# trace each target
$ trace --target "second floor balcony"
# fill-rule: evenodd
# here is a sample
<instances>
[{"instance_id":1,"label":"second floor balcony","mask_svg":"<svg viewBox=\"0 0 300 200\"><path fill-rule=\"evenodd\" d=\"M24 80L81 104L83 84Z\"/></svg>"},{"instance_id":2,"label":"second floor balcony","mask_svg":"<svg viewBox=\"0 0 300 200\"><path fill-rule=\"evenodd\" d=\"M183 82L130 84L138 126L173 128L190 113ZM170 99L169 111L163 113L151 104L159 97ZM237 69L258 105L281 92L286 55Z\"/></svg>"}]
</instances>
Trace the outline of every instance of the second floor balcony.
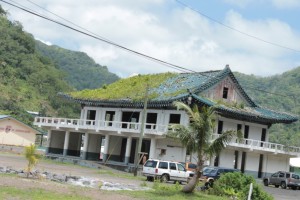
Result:
<instances>
[{"instance_id":1,"label":"second floor balcony","mask_svg":"<svg viewBox=\"0 0 300 200\"><path fill-rule=\"evenodd\" d=\"M138 135L141 131L142 124L140 123L131 122L113 121L89 120L81 119L55 118L45 117L36 117L34 123L36 125L40 127L61 129L59 128L73 129L77 131L88 131L92 132L107 131L114 131L120 134L125 132L132 133L136 133L138 137ZM228 145L229 148L238 149L236 148L243 149L249 151L257 151L263 153L283 154L287 154L293 157L300 156L300 148L296 147L288 146L280 144L257 140L251 139L240 139L234 138ZM145 135L154 135L164 137L170 129L170 126L165 124L159 124L145 123L144 131ZM220 134L214 134L211 137L211 142L220 136Z\"/></svg>"}]
</instances>

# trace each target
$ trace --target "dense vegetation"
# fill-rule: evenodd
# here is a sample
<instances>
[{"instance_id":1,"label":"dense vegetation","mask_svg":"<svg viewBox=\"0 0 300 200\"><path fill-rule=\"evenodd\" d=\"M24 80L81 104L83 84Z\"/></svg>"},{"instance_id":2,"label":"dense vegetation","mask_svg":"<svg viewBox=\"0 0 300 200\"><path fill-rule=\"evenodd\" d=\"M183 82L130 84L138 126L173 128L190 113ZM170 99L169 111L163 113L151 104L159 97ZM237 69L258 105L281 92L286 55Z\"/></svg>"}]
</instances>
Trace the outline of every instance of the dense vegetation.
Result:
<instances>
[{"instance_id":1,"label":"dense vegetation","mask_svg":"<svg viewBox=\"0 0 300 200\"><path fill-rule=\"evenodd\" d=\"M252 75L246 75L239 73L234 73L243 87L252 99L258 104L264 107L275 110L283 112L288 112L298 116L300 115L300 103L299 99L300 93L300 67L290 70L280 75L270 76L265 78ZM282 124L277 124L272 126L270 130L270 141L287 145L292 146L300 146L300 140L298 139L300 136L300 125L299 121L288 125Z\"/></svg>"},{"instance_id":2,"label":"dense vegetation","mask_svg":"<svg viewBox=\"0 0 300 200\"><path fill-rule=\"evenodd\" d=\"M260 184L256 183L255 179L252 176L243 174L238 172L234 172L236 173L227 173L223 175L221 175L220 179L216 180L214 184L212 189L211 187L208 191L209 194L213 194L219 196L226 196L230 198L231 199L248 199L248 195L251 182L253 185L253 189L251 197L252 200L273 200L274 198L269 194L263 190Z\"/></svg>"},{"instance_id":3,"label":"dense vegetation","mask_svg":"<svg viewBox=\"0 0 300 200\"><path fill-rule=\"evenodd\" d=\"M60 91L72 91L72 89L64 80L65 74L60 71L49 59L38 54L35 49L35 41L31 35L23 31L21 23L8 21L5 12L0 6L0 89L1 93L0 100L0 114L9 114L26 123L31 125L33 118L25 111L36 111L40 112L44 115L70 116L74 115L76 111L75 106L68 103L61 99L58 99L56 94Z\"/></svg>"},{"instance_id":4,"label":"dense vegetation","mask_svg":"<svg viewBox=\"0 0 300 200\"><path fill-rule=\"evenodd\" d=\"M78 90L98 88L105 84L109 84L119 79L117 75L109 72L106 66L102 66L98 64L91 58L85 53L68 50L54 45L53 46L49 46L39 41L36 41L36 50L42 55L52 60L60 69L64 71L66 75L65 80L72 86Z\"/></svg>"},{"instance_id":5,"label":"dense vegetation","mask_svg":"<svg viewBox=\"0 0 300 200\"><path fill-rule=\"evenodd\" d=\"M160 74L140 75L131 77L126 79L121 79L118 81L109 85L105 85L101 88L96 89L92 90L84 90L77 92L70 93L72 96L76 98L103 99L101 100L114 99L120 99L125 97L129 99L140 100L144 98L145 94L146 84L150 88L155 88L159 86L162 82L171 77L177 75L174 73L162 73ZM155 98L159 95L155 93L150 93L150 98Z\"/></svg>"}]
</instances>

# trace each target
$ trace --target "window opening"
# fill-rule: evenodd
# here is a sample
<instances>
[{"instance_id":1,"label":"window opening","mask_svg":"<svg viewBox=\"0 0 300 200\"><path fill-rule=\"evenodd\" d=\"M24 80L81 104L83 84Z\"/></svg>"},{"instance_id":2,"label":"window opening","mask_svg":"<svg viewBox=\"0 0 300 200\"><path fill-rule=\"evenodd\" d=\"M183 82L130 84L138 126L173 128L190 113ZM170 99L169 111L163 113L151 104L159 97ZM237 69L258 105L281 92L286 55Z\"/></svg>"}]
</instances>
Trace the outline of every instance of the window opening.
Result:
<instances>
[{"instance_id":1,"label":"window opening","mask_svg":"<svg viewBox=\"0 0 300 200\"><path fill-rule=\"evenodd\" d=\"M115 115L115 111L106 111L105 117L106 125L107 126L112 126L112 122L114 121Z\"/></svg>"},{"instance_id":2,"label":"window opening","mask_svg":"<svg viewBox=\"0 0 300 200\"><path fill-rule=\"evenodd\" d=\"M226 99L227 99L228 95L228 89L229 88L225 87L223 89L223 98Z\"/></svg>"},{"instance_id":3,"label":"window opening","mask_svg":"<svg viewBox=\"0 0 300 200\"><path fill-rule=\"evenodd\" d=\"M223 121L220 121L219 119L218 124L218 131L217 132L218 134L222 134L223 130Z\"/></svg>"},{"instance_id":4,"label":"window opening","mask_svg":"<svg viewBox=\"0 0 300 200\"><path fill-rule=\"evenodd\" d=\"M156 128L157 118L157 113L147 113L146 125L146 129L154 129Z\"/></svg>"}]
</instances>

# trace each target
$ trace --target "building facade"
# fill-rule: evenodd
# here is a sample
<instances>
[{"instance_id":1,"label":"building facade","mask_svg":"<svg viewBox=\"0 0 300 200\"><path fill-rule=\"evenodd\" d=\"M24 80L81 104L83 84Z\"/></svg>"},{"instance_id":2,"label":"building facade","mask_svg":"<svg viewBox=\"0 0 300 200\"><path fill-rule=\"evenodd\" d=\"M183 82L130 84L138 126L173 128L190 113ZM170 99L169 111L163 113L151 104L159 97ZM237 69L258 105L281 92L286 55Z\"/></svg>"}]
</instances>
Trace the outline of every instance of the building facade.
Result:
<instances>
[{"instance_id":1,"label":"building facade","mask_svg":"<svg viewBox=\"0 0 300 200\"><path fill-rule=\"evenodd\" d=\"M178 161L184 161L188 158L195 162L193 155L187 155L186 150L179 141L165 137L170 129L170 124L177 124L188 125L189 121L187 114L183 111L177 110L173 105L173 101L181 101L191 105L196 104L200 106L215 106L218 119L218 123L210 140L214 140L227 130L241 130L244 134L244 139L240 141L233 139L220 154L206 161L210 165L235 168L259 178L267 174L279 170L289 170L289 158L299 156L300 148L286 146L268 142L269 130L270 126L275 123L291 123L297 120L295 116L263 108L255 104L238 83L230 69L227 66L224 70L199 73L170 74L166 75L154 75L147 78L153 84L149 92L150 97L148 102L141 151L146 153L147 158L151 158ZM80 119L36 117L34 124L48 130L48 141L46 154L54 156L60 156L107 162L128 166L134 163L135 155L138 150L138 141L141 133L144 102L143 99L137 99L133 96L129 97L131 93L139 92L136 87L138 81L143 82L143 75L131 78L124 79L110 85L105 88L93 91L93 96L89 96L85 93L69 94L60 94L65 98L76 103L80 103L82 107ZM126 96L114 97L120 90L126 90ZM121 82L125 87L117 86ZM107 97L109 91L111 96Z\"/></svg>"},{"instance_id":2,"label":"building facade","mask_svg":"<svg viewBox=\"0 0 300 200\"><path fill-rule=\"evenodd\" d=\"M7 115L0 115L0 144L2 145L17 146L28 146L35 143L36 136L39 132L25 124Z\"/></svg>"}]
</instances>

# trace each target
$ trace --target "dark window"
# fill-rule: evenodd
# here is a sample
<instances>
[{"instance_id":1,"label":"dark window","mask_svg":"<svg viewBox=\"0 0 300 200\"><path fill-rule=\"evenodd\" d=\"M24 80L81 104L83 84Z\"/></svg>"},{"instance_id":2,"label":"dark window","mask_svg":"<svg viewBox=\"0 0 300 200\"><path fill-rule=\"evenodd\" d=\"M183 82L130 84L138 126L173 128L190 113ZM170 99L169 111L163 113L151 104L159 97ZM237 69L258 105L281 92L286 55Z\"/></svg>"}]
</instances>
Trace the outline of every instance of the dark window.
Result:
<instances>
[{"instance_id":1,"label":"dark window","mask_svg":"<svg viewBox=\"0 0 300 200\"><path fill-rule=\"evenodd\" d=\"M217 155L214 160L214 166L217 167L219 166L219 155Z\"/></svg>"},{"instance_id":2,"label":"dark window","mask_svg":"<svg viewBox=\"0 0 300 200\"><path fill-rule=\"evenodd\" d=\"M166 162L160 162L158 168L164 169L168 169L168 163Z\"/></svg>"},{"instance_id":3,"label":"dark window","mask_svg":"<svg viewBox=\"0 0 300 200\"><path fill-rule=\"evenodd\" d=\"M241 171L243 174L245 170L246 158L246 152L243 152L242 154L241 167Z\"/></svg>"},{"instance_id":4,"label":"dark window","mask_svg":"<svg viewBox=\"0 0 300 200\"><path fill-rule=\"evenodd\" d=\"M262 178L262 174L263 162L263 156L264 155L260 154L259 162L258 173L258 178Z\"/></svg>"},{"instance_id":5,"label":"dark window","mask_svg":"<svg viewBox=\"0 0 300 200\"><path fill-rule=\"evenodd\" d=\"M139 121L139 117L140 113L138 112L123 112L122 115L122 128L128 128L128 125L130 125L129 127L130 129L134 129L137 128L137 124Z\"/></svg>"},{"instance_id":6,"label":"dark window","mask_svg":"<svg viewBox=\"0 0 300 200\"><path fill-rule=\"evenodd\" d=\"M156 126L155 126L157 122L157 113L147 113L146 128L147 129L155 129Z\"/></svg>"},{"instance_id":7,"label":"dark window","mask_svg":"<svg viewBox=\"0 0 300 200\"><path fill-rule=\"evenodd\" d=\"M112 126L112 122L114 121L115 115L115 111L106 111L105 117L105 121L109 122L107 124L107 126Z\"/></svg>"},{"instance_id":8,"label":"dark window","mask_svg":"<svg viewBox=\"0 0 300 200\"><path fill-rule=\"evenodd\" d=\"M189 163L188 166L189 169L196 169L197 167L197 165L192 163Z\"/></svg>"},{"instance_id":9,"label":"dark window","mask_svg":"<svg viewBox=\"0 0 300 200\"><path fill-rule=\"evenodd\" d=\"M88 110L87 113L87 120L95 120L96 116L96 110ZM93 124L93 126L95 122L89 121L88 121L85 123L89 125Z\"/></svg>"},{"instance_id":10,"label":"dark window","mask_svg":"<svg viewBox=\"0 0 300 200\"><path fill-rule=\"evenodd\" d=\"M178 114L170 114L169 124L180 124L180 116L182 115Z\"/></svg>"},{"instance_id":11,"label":"dark window","mask_svg":"<svg viewBox=\"0 0 300 200\"><path fill-rule=\"evenodd\" d=\"M227 99L228 95L228 89L229 88L225 87L223 89L223 98L226 99Z\"/></svg>"},{"instance_id":12,"label":"dark window","mask_svg":"<svg viewBox=\"0 0 300 200\"><path fill-rule=\"evenodd\" d=\"M284 177L284 173L279 173L279 177L283 178Z\"/></svg>"},{"instance_id":13,"label":"dark window","mask_svg":"<svg viewBox=\"0 0 300 200\"><path fill-rule=\"evenodd\" d=\"M286 178L290 178L290 174L288 173L286 173Z\"/></svg>"},{"instance_id":14,"label":"dark window","mask_svg":"<svg viewBox=\"0 0 300 200\"><path fill-rule=\"evenodd\" d=\"M238 167L238 161L239 157L238 159L239 153L238 151L235 151L234 156L235 156L234 165L234 169L237 169Z\"/></svg>"},{"instance_id":15,"label":"dark window","mask_svg":"<svg viewBox=\"0 0 300 200\"><path fill-rule=\"evenodd\" d=\"M223 130L223 121L220 121L219 119L218 124L218 128L217 132L218 134L222 134Z\"/></svg>"},{"instance_id":16,"label":"dark window","mask_svg":"<svg viewBox=\"0 0 300 200\"><path fill-rule=\"evenodd\" d=\"M248 139L249 137L249 126L247 125L245 125L244 136L245 139ZM248 141L246 141L246 144L248 144Z\"/></svg>"},{"instance_id":17,"label":"dark window","mask_svg":"<svg viewBox=\"0 0 300 200\"><path fill-rule=\"evenodd\" d=\"M264 142L266 141L266 130L264 127L262 130L261 141ZM261 143L261 147L263 147L263 144L265 143Z\"/></svg>"},{"instance_id":18,"label":"dark window","mask_svg":"<svg viewBox=\"0 0 300 200\"><path fill-rule=\"evenodd\" d=\"M241 131L242 129L242 124L237 124L237 131Z\"/></svg>"},{"instance_id":19,"label":"dark window","mask_svg":"<svg viewBox=\"0 0 300 200\"><path fill-rule=\"evenodd\" d=\"M278 174L280 173L275 173L270 176L272 177L278 177Z\"/></svg>"},{"instance_id":20,"label":"dark window","mask_svg":"<svg viewBox=\"0 0 300 200\"><path fill-rule=\"evenodd\" d=\"M170 170L176 170L176 164L174 163L169 163L170 165Z\"/></svg>"}]
</instances>

